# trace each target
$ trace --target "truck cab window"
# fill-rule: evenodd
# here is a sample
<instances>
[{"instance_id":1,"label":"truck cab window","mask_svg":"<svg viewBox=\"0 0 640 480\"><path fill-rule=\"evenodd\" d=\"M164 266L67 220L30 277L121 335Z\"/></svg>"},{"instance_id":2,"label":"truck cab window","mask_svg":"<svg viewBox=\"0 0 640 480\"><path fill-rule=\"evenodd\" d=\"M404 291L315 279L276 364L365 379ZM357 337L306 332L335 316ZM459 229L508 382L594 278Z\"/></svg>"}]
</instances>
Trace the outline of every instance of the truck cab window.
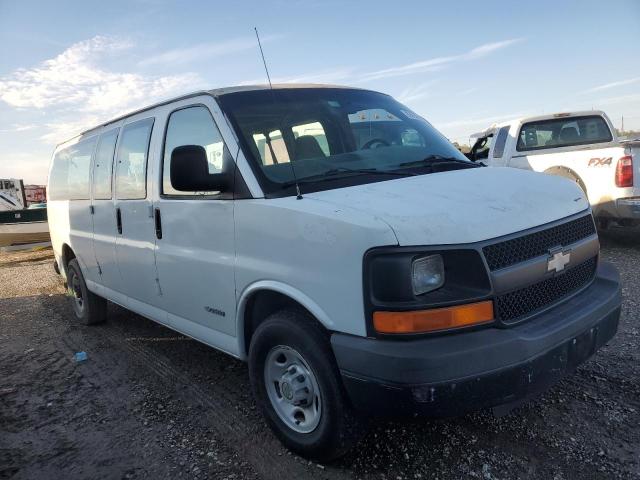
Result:
<instances>
[{"instance_id":1,"label":"truck cab window","mask_svg":"<svg viewBox=\"0 0 640 480\"><path fill-rule=\"evenodd\" d=\"M509 130L510 126L506 126L501 128L498 132L497 137L495 143L493 154L493 158L502 158L505 149L506 141L508 137Z\"/></svg>"},{"instance_id":2,"label":"truck cab window","mask_svg":"<svg viewBox=\"0 0 640 480\"><path fill-rule=\"evenodd\" d=\"M575 116L566 116L549 120L525 123L520 131L516 148L519 151L555 148L594 143L603 143L612 141L612 135L604 119L598 115L581 117Z\"/></svg>"},{"instance_id":3,"label":"truck cab window","mask_svg":"<svg viewBox=\"0 0 640 480\"><path fill-rule=\"evenodd\" d=\"M163 195L183 196L211 194L217 192L185 192L176 190L172 185L170 176L171 156L174 149L181 146L190 145L195 145L203 147L207 155L209 174L222 173L226 155L224 142L221 135L214 122L209 110L203 106L194 106L175 111L170 115L167 126L163 162Z\"/></svg>"},{"instance_id":4,"label":"truck cab window","mask_svg":"<svg viewBox=\"0 0 640 480\"><path fill-rule=\"evenodd\" d=\"M472 147L471 153L473 160L480 160L488 158L491 147L494 140L494 134L489 135L484 137L479 138Z\"/></svg>"},{"instance_id":5,"label":"truck cab window","mask_svg":"<svg viewBox=\"0 0 640 480\"><path fill-rule=\"evenodd\" d=\"M144 199L146 196L146 173L149 144L153 123L153 119L144 119L125 126L122 133L122 139L118 149L117 162L116 189L116 194L118 199L126 200L133 199Z\"/></svg>"}]
</instances>

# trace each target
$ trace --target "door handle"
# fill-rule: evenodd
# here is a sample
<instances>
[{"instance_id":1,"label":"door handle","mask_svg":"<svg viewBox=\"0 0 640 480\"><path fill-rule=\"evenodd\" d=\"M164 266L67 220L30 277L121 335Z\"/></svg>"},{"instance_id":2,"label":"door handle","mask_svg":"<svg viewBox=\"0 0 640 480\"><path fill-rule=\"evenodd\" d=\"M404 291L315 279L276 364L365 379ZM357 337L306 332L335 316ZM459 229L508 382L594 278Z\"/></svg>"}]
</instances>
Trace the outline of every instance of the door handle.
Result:
<instances>
[{"instance_id":1,"label":"door handle","mask_svg":"<svg viewBox=\"0 0 640 480\"><path fill-rule=\"evenodd\" d=\"M116 218L117 228L118 234L122 234L122 224L121 211L119 207L117 207L116 210Z\"/></svg>"},{"instance_id":2,"label":"door handle","mask_svg":"<svg viewBox=\"0 0 640 480\"><path fill-rule=\"evenodd\" d=\"M155 208L154 212L155 228L156 238L158 239L162 239L162 232L161 215L160 210L159 208Z\"/></svg>"}]
</instances>

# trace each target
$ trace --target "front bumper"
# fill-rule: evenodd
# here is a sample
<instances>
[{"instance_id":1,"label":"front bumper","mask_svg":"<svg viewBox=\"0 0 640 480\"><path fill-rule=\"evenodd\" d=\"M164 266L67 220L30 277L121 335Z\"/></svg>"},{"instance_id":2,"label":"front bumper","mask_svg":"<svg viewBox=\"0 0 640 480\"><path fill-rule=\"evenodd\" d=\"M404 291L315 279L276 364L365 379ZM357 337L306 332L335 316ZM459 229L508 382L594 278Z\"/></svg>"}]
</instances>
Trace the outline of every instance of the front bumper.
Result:
<instances>
[{"instance_id":1,"label":"front bumper","mask_svg":"<svg viewBox=\"0 0 640 480\"><path fill-rule=\"evenodd\" d=\"M380 414L396 414L419 413L434 416L454 416L472 410L512 403L545 390L586 360L616 334L620 314L621 294L618 273L612 265L601 262L594 281L587 289L524 323L510 328L490 328L411 340L383 340L339 334L332 334L331 343L344 384L352 403L357 410Z\"/></svg>"}]
</instances>

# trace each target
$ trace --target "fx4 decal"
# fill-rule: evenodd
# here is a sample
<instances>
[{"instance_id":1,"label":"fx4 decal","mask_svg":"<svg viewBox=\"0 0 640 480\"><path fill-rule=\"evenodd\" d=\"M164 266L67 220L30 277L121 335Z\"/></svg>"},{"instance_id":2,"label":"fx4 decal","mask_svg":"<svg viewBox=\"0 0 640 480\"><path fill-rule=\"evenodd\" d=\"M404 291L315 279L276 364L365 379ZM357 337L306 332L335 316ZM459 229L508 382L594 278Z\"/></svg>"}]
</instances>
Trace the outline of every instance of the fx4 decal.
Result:
<instances>
[{"instance_id":1,"label":"fx4 decal","mask_svg":"<svg viewBox=\"0 0 640 480\"><path fill-rule=\"evenodd\" d=\"M602 158L591 158L588 163L589 168L590 167L595 166L595 167L600 166L610 166L612 163L612 157L604 157Z\"/></svg>"}]
</instances>

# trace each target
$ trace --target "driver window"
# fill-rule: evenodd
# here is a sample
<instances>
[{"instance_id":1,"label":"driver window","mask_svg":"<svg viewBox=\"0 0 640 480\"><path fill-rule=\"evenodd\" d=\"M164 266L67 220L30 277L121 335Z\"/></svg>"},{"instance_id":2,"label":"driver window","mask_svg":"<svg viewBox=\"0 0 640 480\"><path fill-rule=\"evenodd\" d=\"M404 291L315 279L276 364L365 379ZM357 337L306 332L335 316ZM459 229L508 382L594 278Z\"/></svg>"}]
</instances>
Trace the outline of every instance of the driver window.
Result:
<instances>
[{"instance_id":1,"label":"driver window","mask_svg":"<svg viewBox=\"0 0 640 480\"><path fill-rule=\"evenodd\" d=\"M193 145L202 146L206 152L208 164L208 173L213 174L222 173L225 154L225 149L222 137L215 124L208 109L203 106L193 106L174 111L169 118L166 131L163 167L163 194L174 195L212 194L216 192L181 192L173 188L170 177L171 154L176 147L187 145Z\"/></svg>"},{"instance_id":2,"label":"driver window","mask_svg":"<svg viewBox=\"0 0 640 480\"><path fill-rule=\"evenodd\" d=\"M474 159L487 159L494 139L493 134L483 137L479 138L475 144L473 150L474 155Z\"/></svg>"}]
</instances>

